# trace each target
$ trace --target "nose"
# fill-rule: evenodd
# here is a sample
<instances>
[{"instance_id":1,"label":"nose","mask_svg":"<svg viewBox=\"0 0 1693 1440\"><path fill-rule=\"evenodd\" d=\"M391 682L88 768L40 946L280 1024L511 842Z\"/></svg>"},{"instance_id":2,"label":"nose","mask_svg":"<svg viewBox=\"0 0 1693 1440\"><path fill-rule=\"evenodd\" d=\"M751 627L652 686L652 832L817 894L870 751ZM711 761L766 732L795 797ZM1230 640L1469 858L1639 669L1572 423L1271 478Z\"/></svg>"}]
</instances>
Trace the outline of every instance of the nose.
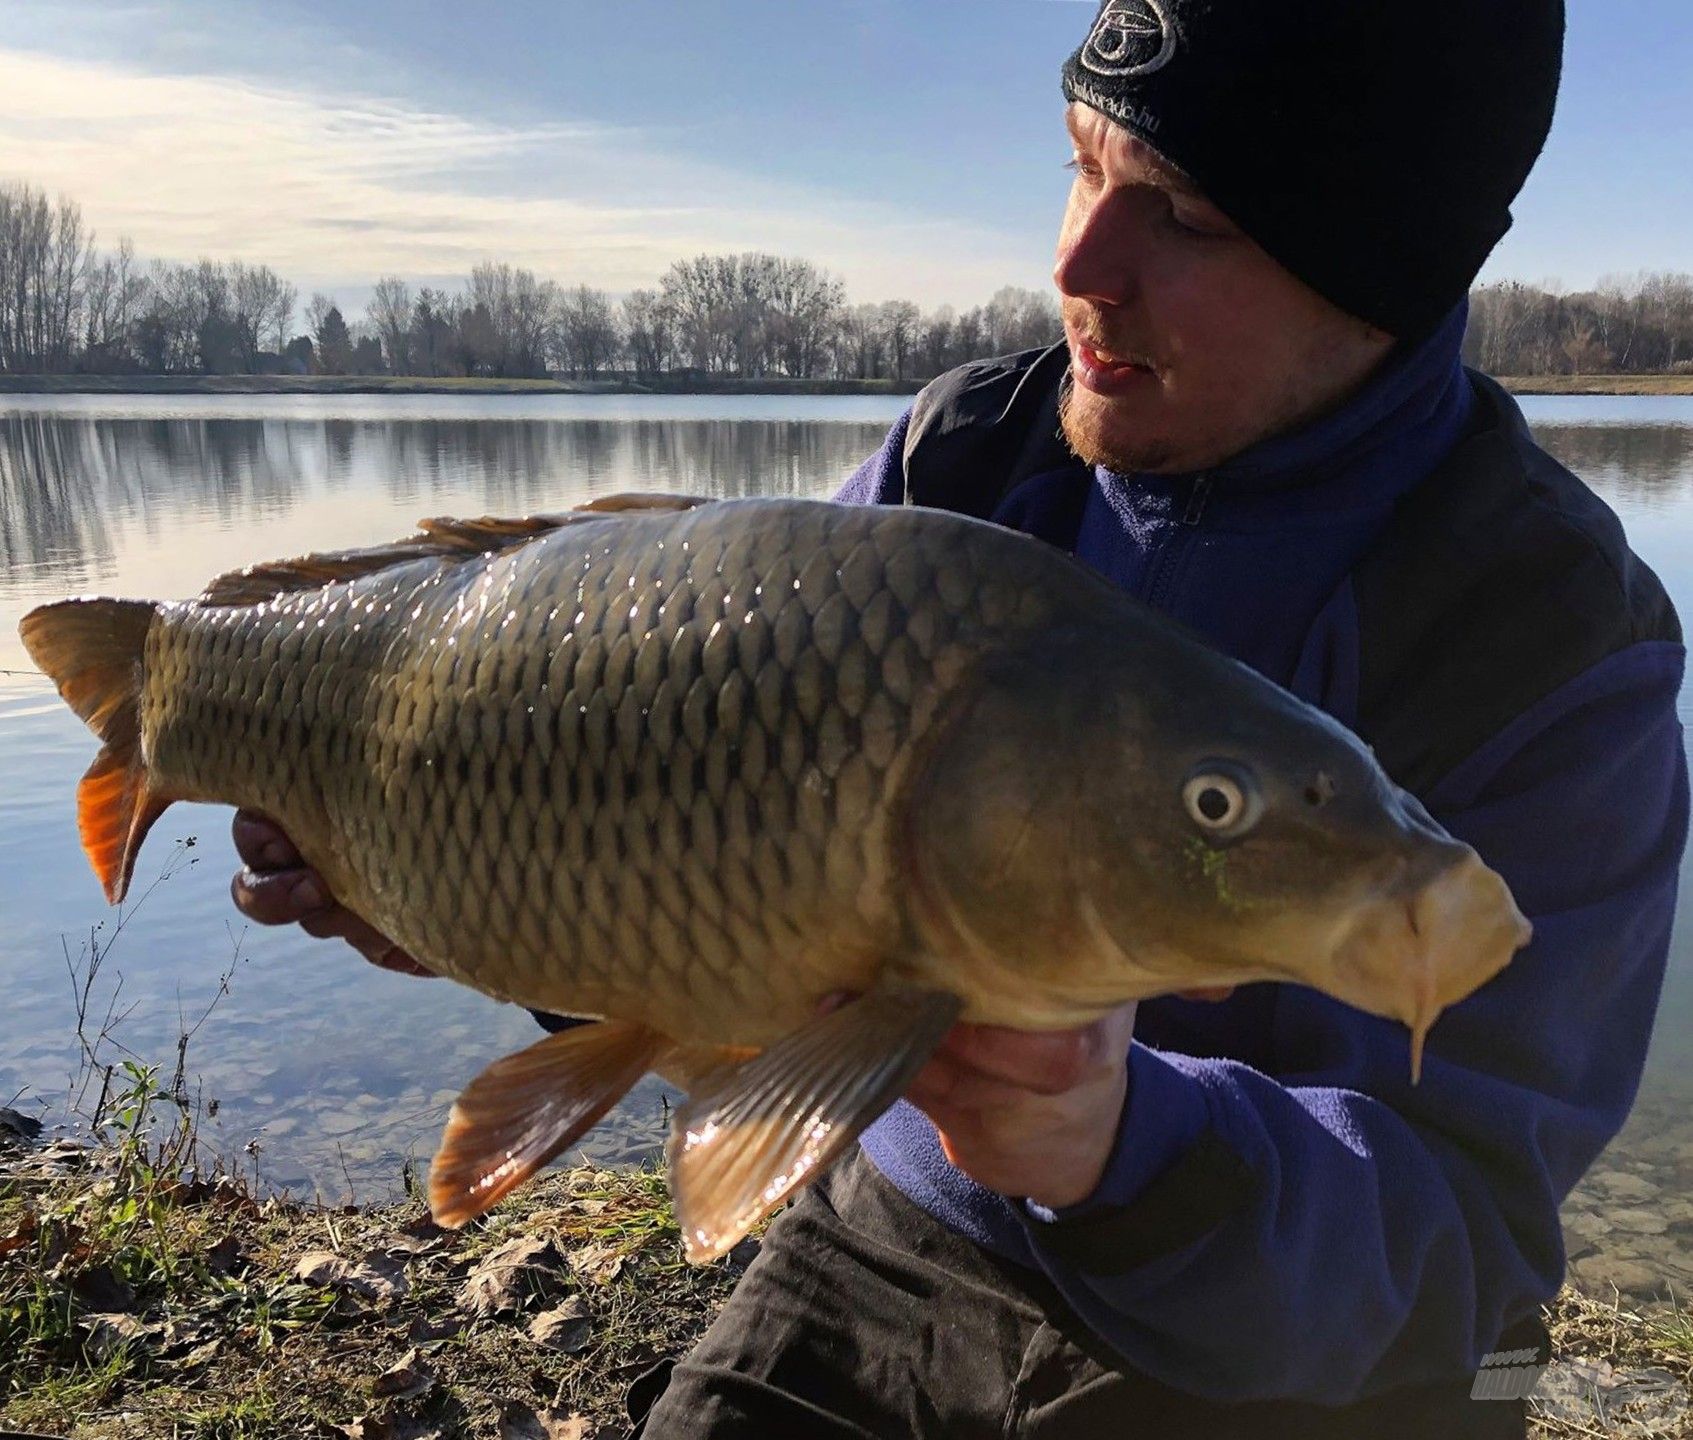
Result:
<instances>
[{"instance_id":1,"label":"nose","mask_svg":"<svg viewBox=\"0 0 1693 1440\"><path fill-rule=\"evenodd\" d=\"M1074 195L1059 239L1053 281L1063 296L1118 307L1127 303L1135 293L1138 244L1136 234L1139 224L1134 196L1128 189L1117 189L1089 199Z\"/></svg>"}]
</instances>

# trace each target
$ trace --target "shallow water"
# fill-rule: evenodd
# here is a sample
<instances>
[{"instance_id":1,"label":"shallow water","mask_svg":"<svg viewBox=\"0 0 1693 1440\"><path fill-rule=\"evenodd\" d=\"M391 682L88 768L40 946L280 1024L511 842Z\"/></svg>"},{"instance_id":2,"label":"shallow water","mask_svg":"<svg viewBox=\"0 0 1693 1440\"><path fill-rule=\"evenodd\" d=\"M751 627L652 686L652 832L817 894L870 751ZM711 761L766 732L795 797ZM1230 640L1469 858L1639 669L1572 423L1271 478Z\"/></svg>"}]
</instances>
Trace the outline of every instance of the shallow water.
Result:
<instances>
[{"instance_id":1,"label":"shallow water","mask_svg":"<svg viewBox=\"0 0 1693 1440\"><path fill-rule=\"evenodd\" d=\"M877 397L160 397L52 396L0 400L0 672L28 670L15 622L33 603L83 591L167 598L194 593L210 575L255 561L404 534L422 514L526 513L627 489L825 496L876 446L907 400ZM256 1139L262 1179L306 1193L376 1199L397 1187L404 1160L429 1156L450 1098L481 1065L538 1035L529 1017L454 986L395 977L354 962L340 947L242 926L226 898L233 860L225 811L180 805L155 830L96 993L121 972L116 1040L141 1057L171 1063L181 1022L194 1023L232 967L229 989L192 1040L187 1068L218 1103L209 1136L229 1155ZM67 972L96 926L103 946L115 928L76 844L72 796L92 741L37 674L0 674L0 1106L22 1089L57 1104L77 1064L72 986ZM1536 397L1524 404L1542 439L1619 511L1637 549L1663 575L1684 614L1693 615L1693 398ZM1693 1174L1693 1137L1679 1128L1693 1098L1693 963L1682 927L1639 1116L1610 1158L1685 1196ZM585 1147L596 1160L650 1156L664 1133L663 1092L651 1081ZM1642 1239L1656 1255L1673 1251L1674 1230Z\"/></svg>"}]
</instances>

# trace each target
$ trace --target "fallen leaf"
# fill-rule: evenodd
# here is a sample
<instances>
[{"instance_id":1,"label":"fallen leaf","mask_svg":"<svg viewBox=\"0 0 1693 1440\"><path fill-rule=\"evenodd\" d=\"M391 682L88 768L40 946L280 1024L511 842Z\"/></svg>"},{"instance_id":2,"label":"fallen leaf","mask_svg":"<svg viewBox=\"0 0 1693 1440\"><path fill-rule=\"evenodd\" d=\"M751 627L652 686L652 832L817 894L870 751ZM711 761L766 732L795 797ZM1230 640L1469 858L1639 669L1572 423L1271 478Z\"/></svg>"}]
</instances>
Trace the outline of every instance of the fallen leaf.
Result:
<instances>
[{"instance_id":1,"label":"fallen leaf","mask_svg":"<svg viewBox=\"0 0 1693 1440\"><path fill-rule=\"evenodd\" d=\"M528 1333L531 1340L548 1348L572 1355L579 1353L589 1345L593 1327L589 1311L579 1296L572 1295L555 1308L536 1315L529 1324Z\"/></svg>"},{"instance_id":2,"label":"fallen leaf","mask_svg":"<svg viewBox=\"0 0 1693 1440\"><path fill-rule=\"evenodd\" d=\"M412 1320L407 1330L406 1338L413 1344L428 1344L451 1338L461 1333L468 1321L457 1316L447 1315L437 1318L418 1316Z\"/></svg>"},{"instance_id":3,"label":"fallen leaf","mask_svg":"<svg viewBox=\"0 0 1693 1440\"><path fill-rule=\"evenodd\" d=\"M83 1317L80 1323L88 1333L87 1348L95 1361L103 1363L121 1349L142 1350L150 1347L160 1334L161 1326L145 1323L128 1314L92 1314Z\"/></svg>"},{"instance_id":4,"label":"fallen leaf","mask_svg":"<svg viewBox=\"0 0 1693 1440\"><path fill-rule=\"evenodd\" d=\"M485 1319L499 1313L520 1310L531 1296L546 1297L560 1289L559 1256L549 1241L525 1238L507 1243L490 1254L469 1273L457 1301L459 1307L476 1317Z\"/></svg>"},{"instance_id":5,"label":"fallen leaf","mask_svg":"<svg viewBox=\"0 0 1693 1440\"><path fill-rule=\"evenodd\" d=\"M70 1278L70 1288L83 1308L91 1312L108 1313L129 1312L135 1303L135 1292L132 1286L117 1276L108 1266L100 1265L81 1270Z\"/></svg>"},{"instance_id":6,"label":"fallen leaf","mask_svg":"<svg viewBox=\"0 0 1693 1440\"><path fill-rule=\"evenodd\" d=\"M405 1296L410 1291L403 1264L379 1252L372 1252L359 1264L331 1252L317 1251L303 1256L295 1267L295 1277L309 1284L335 1289L377 1302L392 1300Z\"/></svg>"},{"instance_id":7,"label":"fallen leaf","mask_svg":"<svg viewBox=\"0 0 1693 1440\"><path fill-rule=\"evenodd\" d=\"M521 1402L510 1402L502 1406L499 1433L500 1440L595 1440L586 1417L549 1408L538 1411Z\"/></svg>"},{"instance_id":8,"label":"fallen leaf","mask_svg":"<svg viewBox=\"0 0 1693 1440\"><path fill-rule=\"evenodd\" d=\"M598 1284L608 1284L621 1274L625 1261L625 1255L615 1246L599 1242L595 1242L577 1248L569 1254L569 1267L583 1280Z\"/></svg>"},{"instance_id":9,"label":"fallen leaf","mask_svg":"<svg viewBox=\"0 0 1693 1440\"><path fill-rule=\"evenodd\" d=\"M408 1400L419 1398L433 1388L436 1379L434 1369L421 1358L418 1349L412 1348L392 1367L371 1381L372 1392L375 1397Z\"/></svg>"},{"instance_id":10,"label":"fallen leaf","mask_svg":"<svg viewBox=\"0 0 1693 1440\"><path fill-rule=\"evenodd\" d=\"M245 1267L248 1258L243 1249L240 1242L234 1234L228 1234L207 1250L203 1258L208 1271L214 1275L227 1275Z\"/></svg>"}]
</instances>

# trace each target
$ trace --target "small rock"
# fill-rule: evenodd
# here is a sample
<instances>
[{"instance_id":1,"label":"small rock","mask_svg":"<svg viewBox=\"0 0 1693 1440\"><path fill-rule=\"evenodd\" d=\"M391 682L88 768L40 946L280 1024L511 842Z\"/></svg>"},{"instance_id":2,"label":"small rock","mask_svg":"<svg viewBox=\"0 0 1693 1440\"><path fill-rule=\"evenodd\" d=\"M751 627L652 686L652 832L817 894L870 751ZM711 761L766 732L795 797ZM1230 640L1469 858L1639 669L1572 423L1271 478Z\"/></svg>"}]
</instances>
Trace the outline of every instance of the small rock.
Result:
<instances>
[{"instance_id":1,"label":"small rock","mask_svg":"<svg viewBox=\"0 0 1693 1440\"><path fill-rule=\"evenodd\" d=\"M43 1127L39 1120L10 1108L0 1107L0 1151L10 1147L19 1148L32 1143L40 1137Z\"/></svg>"},{"instance_id":2,"label":"small rock","mask_svg":"<svg viewBox=\"0 0 1693 1440\"><path fill-rule=\"evenodd\" d=\"M1599 1255L1576 1262L1571 1268L1574 1275L1590 1293L1600 1298L1608 1298L1612 1288L1632 1298L1647 1299L1654 1297L1662 1288L1662 1277L1658 1269L1630 1259Z\"/></svg>"},{"instance_id":3,"label":"small rock","mask_svg":"<svg viewBox=\"0 0 1693 1440\"><path fill-rule=\"evenodd\" d=\"M1637 1234L1655 1235L1664 1233L1669 1227L1669 1223L1661 1214L1642 1209L1620 1209L1610 1212L1610 1221L1618 1229Z\"/></svg>"},{"instance_id":4,"label":"small rock","mask_svg":"<svg viewBox=\"0 0 1693 1440\"><path fill-rule=\"evenodd\" d=\"M555 1308L536 1315L531 1321L528 1328L529 1337L536 1343L566 1354L578 1354L588 1346L592 1335L592 1320L586 1307L579 1296L572 1295Z\"/></svg>"},{"instance_id":5,"label":"small rock","mask_svg":"<svg viewBox=\"0 0 1693 1440\"><path fill-rule=\"evenodd\" d=\"M1639 1176L1620 1171L1610 1170L1597 1173L1591 1177L1592 1183L1603 1190L1612 1200L1641 1201L1650 1199L1657 1193L1656 1188L1648 1181Z\"/></svg>"},{"instance_id":6,"label":"small rock","mask_svg":"<svg viewBox=\"0 0 1693 1440\"><path fill-rule=\"evenodd\" d=\"M407 1351L395 1365L371 1381L372 1394L376 1397L409 1400L420 1398L433 1388L436 1380L435 1372L421 1357L417 1348Z\"/></svg>"}]
</instances>

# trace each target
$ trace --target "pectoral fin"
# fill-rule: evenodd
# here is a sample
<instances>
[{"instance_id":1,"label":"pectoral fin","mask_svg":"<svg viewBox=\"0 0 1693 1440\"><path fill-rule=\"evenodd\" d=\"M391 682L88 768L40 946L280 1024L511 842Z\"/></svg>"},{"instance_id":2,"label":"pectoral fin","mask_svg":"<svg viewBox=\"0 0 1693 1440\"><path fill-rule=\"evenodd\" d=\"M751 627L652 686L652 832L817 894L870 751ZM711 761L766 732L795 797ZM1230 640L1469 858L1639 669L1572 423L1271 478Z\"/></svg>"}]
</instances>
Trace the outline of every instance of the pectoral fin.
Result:
<instances>
[{"instance_id":1,"label":"pectoral fin","mask_svg":"<svg viewBox=\"0 0 1693 1440\"><path fill-rule=\"evenodd\" d=\"M962 1010L962 1001L944 992L874 991L803 1027L744 1064L709 1078L708 1089L679 1108L668 1149L671 1187L688 1259L698 1264L727 1252L756 1222L828 1165L902 1092L933 1053Z\"/></svg>"},{"instance_id":2,"label":"pectoral fin","mask_svg":"<svg viewBox=\"0 0 1693 1440\"><path fill-rule=\"evenodd\" d=\"M494 1063L473 1080L454 1105L430 1173L429 1198L435 1222L455 1229L486 1211L591 1128L653 1065L668 1043L660 1034L632 1022L605 1021L564 1031Z\"/></svg>"}]
</instances>

